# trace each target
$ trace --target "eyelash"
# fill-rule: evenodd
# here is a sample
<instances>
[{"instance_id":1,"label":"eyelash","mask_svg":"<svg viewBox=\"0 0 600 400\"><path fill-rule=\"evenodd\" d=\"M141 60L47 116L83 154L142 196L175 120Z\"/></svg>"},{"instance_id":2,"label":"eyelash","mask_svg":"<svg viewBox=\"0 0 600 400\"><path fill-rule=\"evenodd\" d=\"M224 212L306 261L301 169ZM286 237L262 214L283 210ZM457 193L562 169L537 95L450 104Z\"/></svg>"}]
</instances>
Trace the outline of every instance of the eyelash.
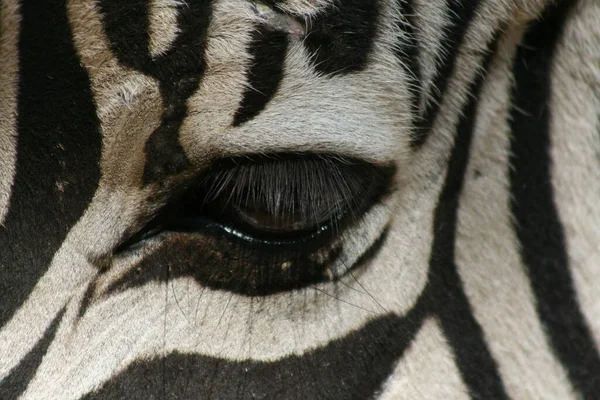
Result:
<instances>
[{"instance_id":1,"label":"eyelash","mask_svg":"<svg viewBox=\"0 0 600 400\"><path fill-rule=\"evenodd\" d=\"M343 251L341 232L357 221L364 212L388 192L394 167L377 167L361 161L329 155L277 154L269 156L224 159L214 164L178 199L165 207L139 232L120 246L117 253L143 245L145 240L168 232L187 235L187 240L178 239L172 246L182 246L182 242L197 243L197 251L189 251L188 262L191 275L201 273L201 282L206 285L249 295L263 295L297 288L323 280L329 267ZM282 232L276 229L266 230L240 219L236 208L250 209L278 228L278 221L292 221L297 218L302 229L288 229ZM212 265L213 271L197 271L205 266Z\"/></svg>"}]
</instances>

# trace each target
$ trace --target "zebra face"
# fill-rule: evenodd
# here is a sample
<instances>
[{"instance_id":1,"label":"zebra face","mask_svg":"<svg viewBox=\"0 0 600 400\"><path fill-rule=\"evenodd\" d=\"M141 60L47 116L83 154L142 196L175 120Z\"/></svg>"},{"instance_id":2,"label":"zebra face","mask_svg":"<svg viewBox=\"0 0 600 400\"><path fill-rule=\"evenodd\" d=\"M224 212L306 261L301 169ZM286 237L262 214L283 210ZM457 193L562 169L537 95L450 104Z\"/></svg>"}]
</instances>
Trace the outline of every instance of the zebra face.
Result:
<instances>
[{"instance_id":1,"label":"zebra face","mask_svg":"<svg viewBox=\"0 0 600 400\"><path fill-rule=\"evenodd\" d=\"M103 150L99 188L106 187L105 197L98 198L100 211L115 203L120 209L114 216L107 231L106 247L97 256L109 273L102 276L102 290L94 288L95 298L109 288L124 288L132 278L141 285L149 282L130 276L140 269L151 272L150 282L167 261L174 267L170 273L193 278L204 286L249 296L277 293L341 278L364 260L372 246L381 246L388 234L398 199L395 193L401 180L410 180L411 141L415 140L412 109L418 102L410 88L414 73L406 66L413 33L402 29L406 21L397 5L373 3L351 5L341 10L329 4L301 4L280 8L245 2L207 2L192 6L172 2L130 3L110 2L78 2L68 7L74 41L88 74L101 128ZM413 303L427 271L419 266L412 274L418 283L403 308ZM399 257L395 250L386 256L392 263Z\"/></svg>"},{"instance_id":2,"label":"zebra face","mask_svg":"<svg viewBox=\"0 0 600 400\"><path fill-rule=\"evenodd\" d=\"M80 322L111 310L128 319L138 319L126 335L147 335L148 327L173 335L165 345L182 354L202 343L207 356L272 360L330 342L391 309L403 314L415 304L426 282L427 269L423 251L430 239L428 230L410 229L423 209L412 204L435 204L424 199L444 177L439 165L430 166L427 180L411 178L412 109L416 102L409 88L413 72L403 66L404 51L398 37L412 40L411 33L401 31L405 18L395 4L358 4L339 10L329 5L298 4L297 9L264 8L248 2L206 2L193 7L156 2L145 8L140 3L104 2L76 2L68 7L75 45L88 72L102 134L101 176L98 190L91 201L90 224L103 224L103 238L88 238L107 247L99 248L92 266L101 271L83 293ZM400 293L382 304L370 297L369 292ZM422 185L421 195L408 199L407 185ZM400 245L384 246L389 234L402 238ZM333 315L337 322L325 331L317 328ZM152 335L152 347L163 348L161 335ZM394 220L399 201L409 212ZM170 287L167 302L174 310L165 310L164 286ZM343 33L361 22L364 26L360 32ZM135 311L142 295L145 312ZM370 285L365 294L360 287ZM301 326L305 333L293 332Z\"/></svg>"},{"instance_id":3,"label":"zebra face","mask_svg":"<svg viewBox=\"0 0 600 400\"><path fill-rule=\"evenodd\" d=\"M577 32L600 38L594 19L600 12L593 0L550 2L546 0L461 1L399 0L151 0L54 0L39 4L8 0L1 10L0 76L6 83L0 93L0 147L0 293L0 354L0 398L49 398L385 398L587 398L600 390L585 371L599 371L597 308L592 286L578 283L599 257L594 253L570 272L571 253L564 236L578 251L599 238L593 223L568 231L592 205L587 193L585 207L560 192L572 171L577 171L578 187L596 190L595 153L572 155L566 148L600 148L587 130L574 145L564 143L562 118L550 119L545 103L566 116L564 103L592 104L598 91L582 89L571 99L575 76L598 74L594 68L576 73L553 60L584 60L594 54L594 45L568 46L560 43L583 43ZM552 158L565 160L565 175L552 175ZM569 317L564 326L544 312L556 308ZM593 117L577 120L591 132ZM553 72L567 81L551 86ZM592 210L585 218L600 222L600 214ZM558 212L552 200L562 198Z\"/></svg>"}]
</instances>

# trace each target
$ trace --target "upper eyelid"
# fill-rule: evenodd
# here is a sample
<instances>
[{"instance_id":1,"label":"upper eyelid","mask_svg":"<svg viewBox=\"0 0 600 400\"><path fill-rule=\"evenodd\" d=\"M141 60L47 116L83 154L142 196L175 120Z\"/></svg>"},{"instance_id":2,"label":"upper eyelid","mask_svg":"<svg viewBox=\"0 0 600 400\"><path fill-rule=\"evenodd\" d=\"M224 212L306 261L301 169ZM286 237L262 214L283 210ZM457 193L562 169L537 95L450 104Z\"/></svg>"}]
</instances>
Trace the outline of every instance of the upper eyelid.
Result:
<instances>
[{"instance_id":1,"label":"upper eyelid","mask_svg":"<svg viewBox=\"0 0 600 400\"><path fill-rule=\"evenodd\" d=\"M199 212L205 204L207 191L211 190L207 186L207 181L213 179L225 170L243 164L250 165L268 160L276 164L285 165L285 161L293 160L302 165L300 160L311 162L315 165L321 165L321 168L338 166L341 170L336 171L343 176L352 180L349 185L359 185L365 181L355 177L363 169L368 172L370 178L381 181L376 193L355 193L350 188L346 195L356 195L356 197L373 196L366 202L373 202L386 195L393 190L393 179L396 169L394 165L376 165L363 160L346 158L340 155L336 155L308 153L280 153L267 155L248 155L241 157L229 157L215 160L201 171L196 177L183 182L178 186L169 188L158 210L141 221L138 228L133 232L129 232L121 241L117 249L121 249L134 238L144 236L140 234L155 222L160 215L175 214L190 198L198 200L196 204ZM351 219L356 219L362 211L351 205L349 211ZM262 191L269 191L281 190L281 186L269 186L262 182ZM329 191L327 195L336 200L342 200L340 193ZM308 213L313 205L309 204L304 206ZM306 180L302 183L293 182L289 184L307 185ZM354 167L344 170L343 166L352 166ZM226 185L222 185L225 191L229 190ZM310 201L311 197L306 197L304 201ZM359 205L363 204L364 199L360 199ZM350 201L359 201L354 198ZM349 171L355 173L350 175Z\"/></svg>"},{"instance_id":2,"label":"upper eyelid","mask_svg":"<svg viewBox=\"0 0 600 400\"><path fill-rule=\"evenodd\" d=\"M244 178L246 182L233 182L242 185L262 185L258 189L264 192L273 189L293 190L294 183L309 190L314 189L325 181L350 195L354 188L368 178L375 179L388 180L392 169L395 173L395 168L389 165L379 166L361 160L347 158L337 155L307 153L307 154L297 153L293 154L281 154L238 157L218 160L206 169L199 181L200 185L210 185L206 190L210 192L217 192L228 188L228 182L237 178ZM326 192L331 187L325 187ZM270 183L274 187L267 187Z\"/></svg>"}]
</instances>

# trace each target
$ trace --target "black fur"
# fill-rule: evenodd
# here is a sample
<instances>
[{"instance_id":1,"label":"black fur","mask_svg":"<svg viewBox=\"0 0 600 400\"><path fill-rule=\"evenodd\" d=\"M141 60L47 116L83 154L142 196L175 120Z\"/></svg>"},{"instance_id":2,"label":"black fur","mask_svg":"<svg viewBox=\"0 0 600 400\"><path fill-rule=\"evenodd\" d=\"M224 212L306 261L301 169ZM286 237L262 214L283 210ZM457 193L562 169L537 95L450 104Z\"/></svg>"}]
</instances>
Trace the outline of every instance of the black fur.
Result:
<instances>
[{"instance_id":1,"label":"black fur","mask_svg":"<svg viewBox=\"0 0 600 400\"><path fill-rule=\"evenodd\" d=\"M399 0L398 3L403 19L399 24L401 29L405 34L406 40L398 44L396 55L404 67L407 77L407 83L411 96L411 110L413 117L413 124L420 130L420 102L422 98L422 78L420 62L420 52L419 43L416 36L416 21L413 0ZM412 132L412 137L415 138L423 134L418 132Z\"/></svg>"},{"instance_id":2,"label":"black fur","mask_svg":"<svg viewBox=\"0 0 600 400\"><path fill-rule=\"evenodd\" d=\"M449 343L453 348L456 361L463 379L473 399L508 399L496 363L487 346L482 329L474 316L459 275L455 259L456 228L459 203L465 177L476 118L479 95L488 72L479 76L471 85L469 92L475 94L468 102L461 116L453 149L448 165L448 170L443 188L435 212L433 229L435 234L430 258L430 283L429 292L433 298L433 309L439 319ZM494 42L484 63L486 71L496 50L496 42Z\"/></svg>"},{"instance_id":3,"label":"black fur","mask_svg":"<svg viewBox=\"0 0 600 400\"><path fill-rule=\"evenodd\" d=\"M169 175L180 173L187 167L189 162L185 153L178 141L178 132L187 111L186 101L197 90L205 69L204 51L206 44L206 34L210 21L212 8L210 0L203 0L188 2L179 6L177 23L180 32L172 45L165 54L152 59L149 49L149 39L148 2L144 0L123 1L119 0L103 0L99 2L103 18L105 32L110 41L111 50L123 65L133 68L158 80L164 105L161 125L151 135L145 148L147 158L144 173L144 183L148 184L165 179Z\"/></svg>"},{"instance_id":4,"label":"black fur","mask_svg":"<svg viewBox=\"0 0 600 400\"><path fill-rule=\"evenodd\" d=\"M416 149L420 148L425 142L439 112L442 101L446 93L448 83L454 72L456 61L460 48L463 43L466 33L473 19L480 4L480 0L451 0L447 14L450 20L450 24L443 36L441 47L443 50L441 53L441 65L436 70L430 90L433 98L427 105L424 114L417 119L418 123L411 142L412 147Z\"/></svg>"},{"instance_id":5,"label":"black fur","mask_svg":"<svg viewBox=\"0 0 600 400\"><path fill-rule=\"evenodd\" d=\"M380 318L343 338L299 356L289 356L274 362L241 361L237 362L205 356L173 353L163 358L136 362L97 391L86 396L85 400L132 399L218 399L227 400L231 399L332 400L362 400L372 398L393 370L396 363L413 340L424 319L423 309L420 302L405 317L389 316Z\"/></svg>"},{"instance_id":6,"label":"black fur","mask_svg":"<svg viewBox=\"0 0 600 400\"><path fill-rule=\"evenodd\" d=\"M564 1L548 8L540 20L531 26L517 54L514 66L516 84L512 96L514 100L510 118L512 133L510 160L511 205L515 223L515 228L521 247L521 257L527 269L536 299L538 315L543 324L552 348L568 373L570 380L583 399L597 399L600 394L600 356L578 302L569 265L564 231L555 203L551 176L552 162L550 154L551 80L554 51L557 43L561 39L563 27L577 1Z\"/></svg>"},{"instance_id":7,"label":"black fur","mask_svg":"<svg viewBox=\"0 0 600 400\"><path fill-rule=\"evenodd\" d=\"M64 241L68 232L79 219L88 206L96 190L100 176L99 167L101 144L99 125L87 75L74 48L67 17L65 0L48 0L43 2L23 2L20 9L22 20L18 46L19 54L19 74L17 126L18 130L16 170L8 212L0 229L0 326L4 325L28 297L39 280L46 272L53 257Z\"/></svg>"},{"instance_id":8,"label":"black fur","mask_svg":"<svg viewBox=\"0 0 600 400\"><path fill-rule=\"evenodd\" d=\"M54 318L42 337L34 347L21 359L19 364L5 377L0 382L0 399L17 399L27 388L27 386L33 378L54 338L66 309L64 307Z\"/></svg>"},{"instance_id":9,"label":"black fur","mask_svg":"<svg viewBox=\"0 0 600 400\"><path fill-rule=\"evenodd\" d=\"M366 67L377 33L377 21L379 14L379 5L378 0L340 0L329 6L307 22L304 44L312 56L311 60L314 68L319 72L330 75L343 74L361 71Z\"/></svg>"},{"instance_id":10,"label":"black fur","mask_svg":"<svg viewBox=\"0 0 600 400\"><path fill-rule=\"evenodd\" d=\"M253 118L263 110L275 94L283 77L283 70L288 42L288 35L284 32L275 30L265 25L260 25L253 33L253 35L249 50L252 60L252 65L248 72L248 82L249 88L246 89L239 107L234 116L233 126L238 126Z\"/></svg>"}]
</instances>

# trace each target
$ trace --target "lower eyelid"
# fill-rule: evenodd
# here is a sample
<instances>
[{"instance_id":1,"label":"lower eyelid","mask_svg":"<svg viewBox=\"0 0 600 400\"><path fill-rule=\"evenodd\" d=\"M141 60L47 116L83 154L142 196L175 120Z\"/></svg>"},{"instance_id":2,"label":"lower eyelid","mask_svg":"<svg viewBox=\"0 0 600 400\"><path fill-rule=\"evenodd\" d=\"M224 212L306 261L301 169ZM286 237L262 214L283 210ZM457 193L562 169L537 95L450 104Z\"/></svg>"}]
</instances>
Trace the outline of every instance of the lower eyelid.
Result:
<instances>
[{"instance_id":1,"label":"lower eyelid","mask_svg":"<svg viewBox=\"0 0 600 400\"><path fill-rule=\"evenodd\" d=\"M369 261L385 240L386 232L385 228L367 244L362 237L368 231L373 231L373 226L364 226L362 220L352 224L345 233L332 232L321 241L310 241L306 243L287 243L279 245L252 242L228 233L222 224L204 218L194 225L184 229L169 230L169 226L163 226L161 232L129 248L134 253L128 253L127 249L115 256L117 265L120 259L126 260L137 253L138 264L125 261L127 266L124 274L119 274L116 280L110 279L108 292L122 291L154 281L191 277L201 286L248 296L264 296L292 290L297 290L324 282L338 280L354 269ZM383 224L390 221L386 217L379 222Z\"/></svg>"},{"instance_id":2,"label":"lower eyelid","mask_svg":"<svg viewBox=\"0 0 600 400\"><path fill-rule=\"evenodd\" d=\"M169 280L181 276L191 276L203 286L231 291L242 295L261 296L296 289L330 279L331 275L328 271L329 266L344 251L340 240L310 251L302 246L287 245L285 249L275 249L271 246L256 246L245 244L238 240L225 237L217 232L197 233L165 231L153 239L153 249L141 262L111 286L115 290L123 290L133 286L141 285L161 275L156 269L168 265ZM145 271L149 271L147 279L141 279Z\"/></svg>"}]
</instances>

